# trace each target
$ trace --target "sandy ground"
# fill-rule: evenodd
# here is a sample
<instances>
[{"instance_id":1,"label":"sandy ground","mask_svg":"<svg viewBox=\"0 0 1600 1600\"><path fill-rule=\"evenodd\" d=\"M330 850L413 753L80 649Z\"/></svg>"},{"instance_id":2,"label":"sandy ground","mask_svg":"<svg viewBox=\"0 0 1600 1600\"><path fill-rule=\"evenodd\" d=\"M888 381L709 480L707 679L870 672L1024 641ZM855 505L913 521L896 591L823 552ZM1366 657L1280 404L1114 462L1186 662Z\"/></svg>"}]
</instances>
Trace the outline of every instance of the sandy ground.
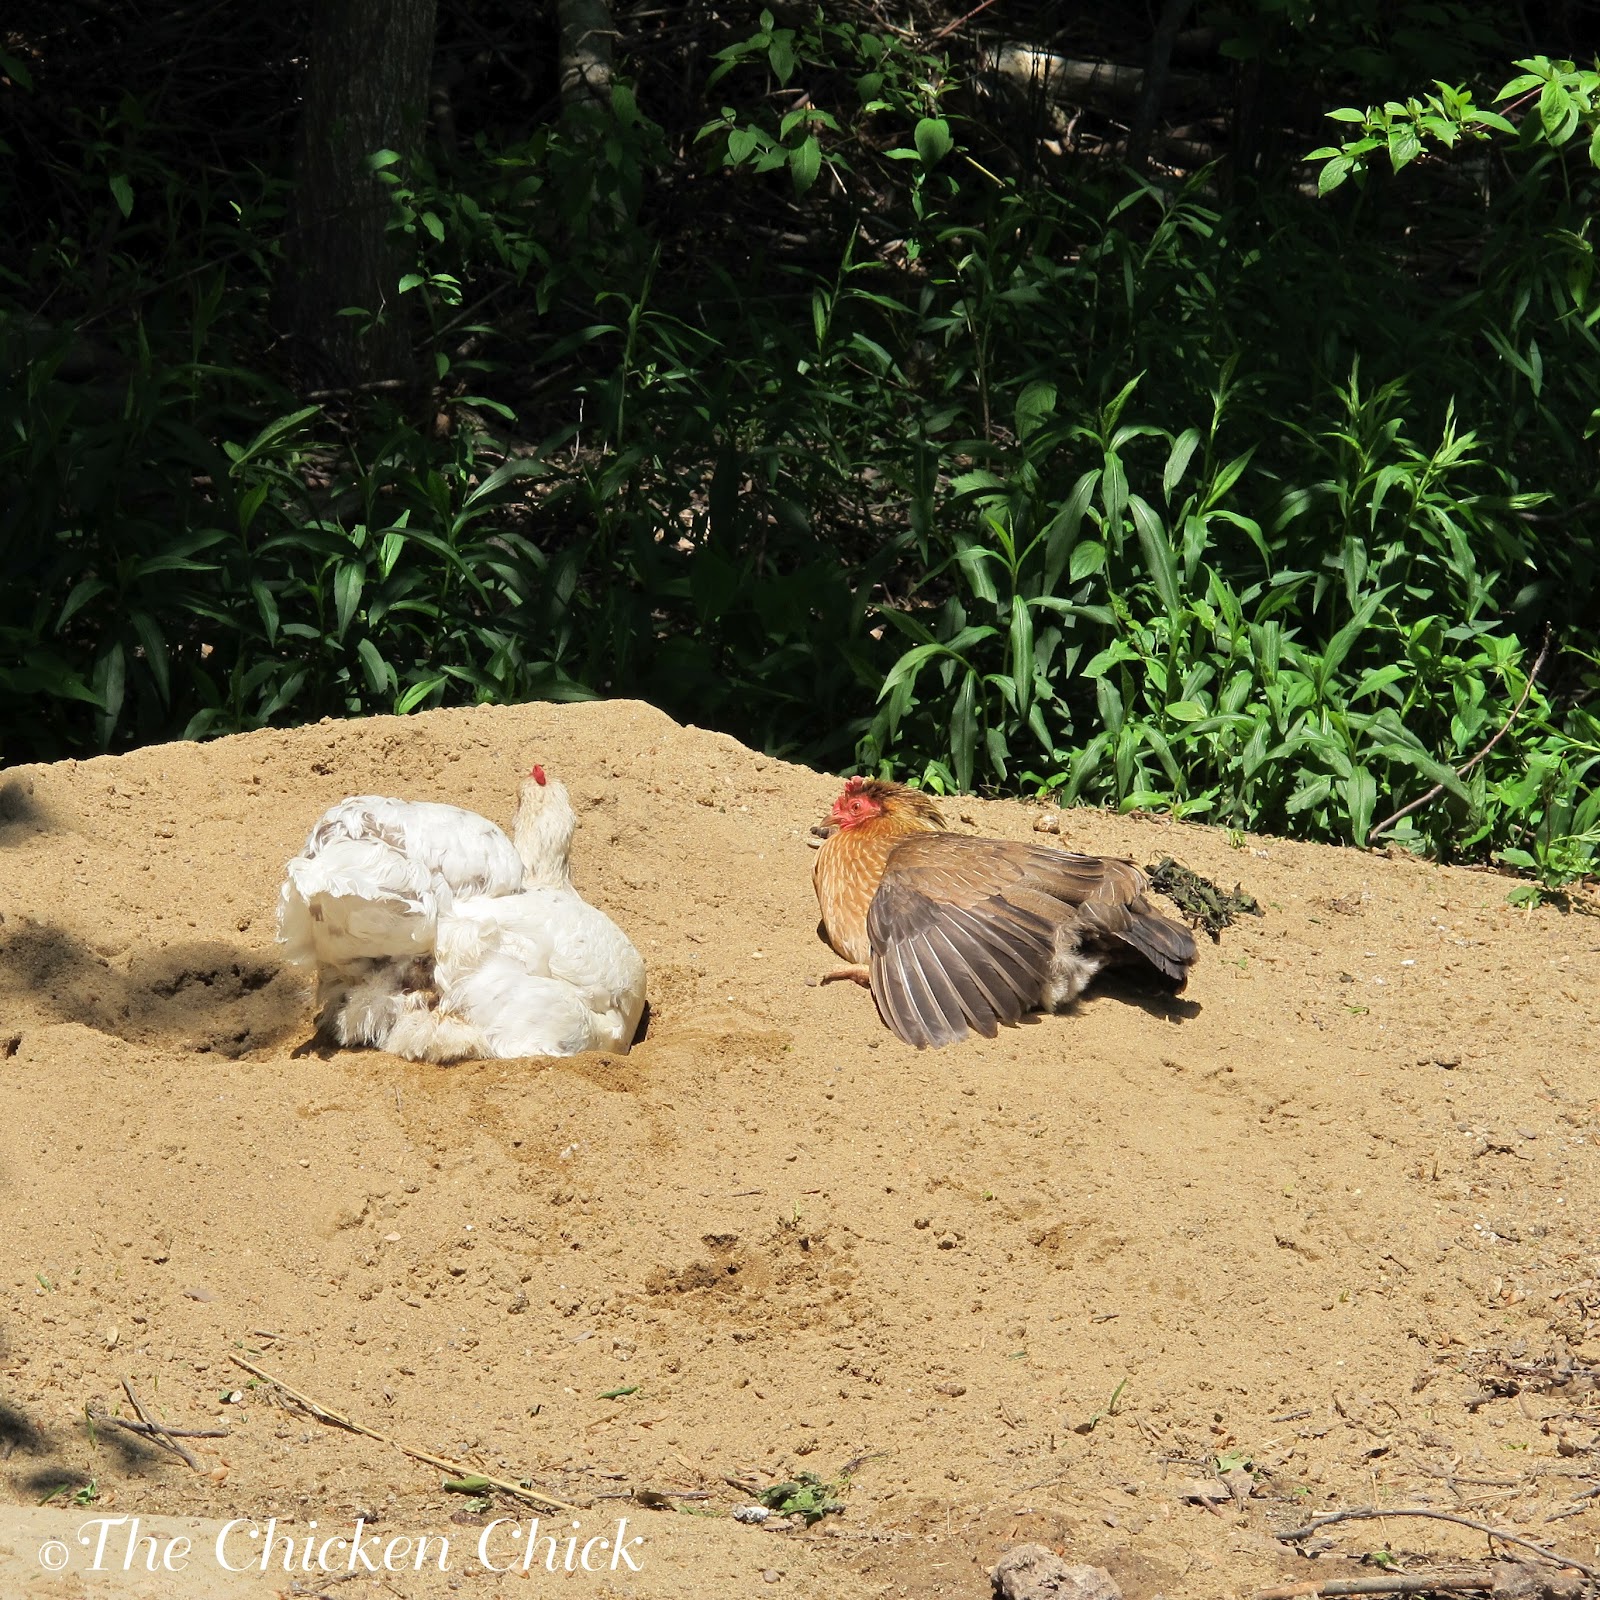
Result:
<instances>
[{"instance_id":1,"label":"sandy ground","mask_svg":"<svg viewBox=\"0 0 1600 1600\"><path fill-rule=\"evenodd\" d=\"M1070 1015L934 1054L899 1045L854 985L807 986L832 960L817 939L806 834L839 785L633 703L488 709L315 727L0 773L0 1593L38 1596L466 1595L978 1597L1007 1545L1032 1538L1110 1571L1130 1600L1247 1595L1270 1583L1349 1574L1375 1550L1416 1571L1486 1556L1484 1537L1441 1521L1395 1518L1330 1526L1300 1554L1274 1536L1323 1512L1363 1506L1449 1509L1594 1563L1600 1554L1598 1482L1600 921L1583 914L1508 909L1497 876L1090 811L1066 816L1067 843L1149 862L1164 854L1258 897L1266 911L1206 945L1183 1003L1099 990ZM281 869L324 806L359 791L454 801L507 822L520 767L535 756L568 782L579 810L578 885L629 930L651 965L649 1032L629 1057L430 1066L313 1045L307 979L276 958L272 917ZM235 1356L400 1444L553 1494L571 1513L445 1490L442 1469L291 1409ZM756 1489L807 1470L830 1482L853 1463L841 1510L805 1528L733 1521ZM187 1439L200 1468L85 1412L131 1414L125 1379L153 1415L227 1437ZM965 801L956 826L1033 838L1030 807ZM269 1518L280 1536L267 1574L223 1571L255 1562ZM507 1574L538 1515L534 1566Z\"/></svg>"}]
</instances>

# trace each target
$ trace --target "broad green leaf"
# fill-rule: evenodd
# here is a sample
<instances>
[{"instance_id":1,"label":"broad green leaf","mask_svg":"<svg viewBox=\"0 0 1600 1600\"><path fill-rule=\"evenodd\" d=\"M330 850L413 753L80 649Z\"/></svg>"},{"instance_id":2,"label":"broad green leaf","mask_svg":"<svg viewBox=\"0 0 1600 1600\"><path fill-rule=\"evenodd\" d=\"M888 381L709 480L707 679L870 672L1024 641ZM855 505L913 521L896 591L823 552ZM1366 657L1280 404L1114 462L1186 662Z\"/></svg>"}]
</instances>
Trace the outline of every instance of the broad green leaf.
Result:
<instances>
[{"instance_id":1,"label":"broad green leaf","mask_svg":"<svg viewBox=\"0 0 1600 1600\"><path fill-rule=\"evenodd\" d=\"M23 61L8 52L0 51L0 72L11 79L20 88L26 92L33 92L33 81L29 70Z\"/></svg>"},{"instance_id":2,"label":"broad green leaf","mask_svg":"<svg viewBox=\"0 0 1600 1600\"><path fill-rule=\"evenodd\" d=\"M955 700L951 715L949 747L958 788L965 792L971 788L977 740L976 677L969 673L964 678Z\"/></svg>"},{"instance_id":3,"label":"broad green leaf","mask_svg":"<svg viewBox=\"0 0 1600 1600\"><path fill-rule=\"evenodd\" d=\"M1008 664L1012 681L1015 686L1018 716L1026 717L1031 703L1034 659L1034 630L1032 614L1028 604L1019 596L1014 596L1011 603L1010 647Z\"/></svg>"},{"instance_id":4,"label":"broad green leaf","mask_svg":"<svg viewBox=\"0 0 1600 1600\"><path fill-rule=\"evenodd\" d=\"M466 495L462 505L468 509L480 508L507 483L525 477L547 476L551 470L548 464L537 456L519 456L506 461Z\"/></svg>"},{"instance_id":5,"label":"broad green leaf","mask_svg":"<svg viewBox=\"0 0 1600 1600\"><path fill-rule=\"evenodd\" d=\"M269 646L276 643L279 625L279 610L274 596L263 579L257 578L251 581L251 592L256 601Z\"/></svg>"},{"instance_id":6,"label":"broad green leaf","mask_svg":"<svg viewBox=\"0 0 1600 1600\"><path fill-rule=\"evenodd\" d=\"M1044 590L1052 593L1068 560L1076 558L1078 533L1099 478L1098 470L1091 470L1081 475L1068 498L1052 518L1045 531L1045 557ZM1102 548L1101 559L1103 564L1104 553ZM1073 581L1080 581L1075 574Z\"/></svg>"},{"instance_id":7,"label":"broad green leaf","mask_svg":"<svg viewBox=\"0 0 1600 1600\"><path fill-rule=\"evenodd\" d=\"M126 657L123 645L117 641L97 661L91 684L93 690L102 707L97 723L102 746L109 745L123 707L126 679Z\"/></svg>"},{"instance_id":8,"label":"broad green leaf","mask_svg":"<svg viewBox=\"0 0 1600 1600\"><path fill-rule=\"evenodd\" d=\"M1320 678L1324 684L1339 670L1348 654L1390 592L1387 588L1366 595L1349 621L1335 634L1322 658Z\"/></svg>"},{"instance_id":9,"label":"broad green leaf","mask_svg":"<svg viewBox=\"0 0 1600 1600\"><path fill-rule=\"evenodd\" d=\"M1326 775L1320 775L1301 785L1284 805L1286 813L1293 815L1321 804L1327 799L1332 790L1333 779Z\"/></svg>"},{"instance_id":10,"label":"broad green leaf","mask_svg":"<svg viewBox=\"0 0 1600 1600\"><path fill-rule=\"evenodd\" d=\"M1469 790L1457 772L1425 751L1407 744L1386 743L1372 747L1371 753L1383 756L1411 767L1435 784L1461 799L1470 799Z\"/></svg>"},{"instance_id":11,"label":"broad green leaf","mask_svg":"<svg viewBox=\"0 0 1600 1600\"><path fill-rule=\"evenodd\" d=\"M913 682L923 666L935 655L944 653L944 647L937 643L925 643L903 654L893 665L881 685L878 697L880 701L889 695L901 684Z\"/></svg>"},{"instance_id":12,"label":"broad green leaf","mask_svg":"<svg viewBox=\"0 0 1600 1600\"><path fill-rule=\"evenodd\" d=\"M1121 522L1127 504L1128 488L1126 474L1120 459L1115 453L1107 453L1101 483L1101 497L1105 515L1104 532L1108 543L1120 551L1122 531Z\"/></svg>"},{"instance_id":13,"label":"broad green leaf","mask_svg":"<svg viewBox=\"0 0 1600 1600\"><path fill-rule=\"evenodd\" d=\"M804 195L815 181L820 171L821 161L820 144L814 135L810 135L791 152L789 159L791 175L797 195Z\"/></svg>"},{"instance_id":14,"label":"broad green leaf","mask_svg":"<svg viewBox=\"0 0 1600 1600\"><path fill-rule=\"evenodd\" d=\"M1390 664L1380 668L1368 669L1350 694L1350 699L1354 701L1379 692L1383 689L1410 676L1411 668L1397 664Z\"/></svg>"},{"instance_id":15,"label":"broad green leaf","mask_svg":"<svg viewBox=\"0 0 1600 1600\"><path fill-rule=\"evenodd\" d=\"M1540 97L1539 113L1546 139L1553 145L1560 145L1568 138L1578 122L1579 110L1572 97L1563 85L1553 79L1546 83Z\"/></svg>"},{"instance_id":16,"label":"broad green leaf","mask_svg":"<svg viewBox=\"0 0 1600 1600\"><path fill-rule=\"evenodd\" d=\"M336 636L343 637L358 606L365 580L365 566L358 562L348 562L338 568L334 583L334 590L336 610Z\"/></svg>"},{"instance_id":17,"label":"broad green leaf","mask_svg":"<svg viewBox=\"0 0 1600 1600\"><path fill-rule=\"evenodd\" d=\"M1106 564L1106 551L1104 545L1095 540L1086 540L1076 545L1071 552L1069 575L1071 582L1077 583L1103 570Z\"/></svg>"},{"instance_id":18,"label":"broad green leaf","mask_svg":"<svg viewBox=\"0 0 1600 1600\"><path fill-rule=\"evenodd\" d=\"M1057 388L1054 383L1042 380L1035 380L1027 385L1018 398L1015 409L1015 426L1018 437L1025 441L1043 425L1056 410Z\"/></svg>"},{"instance_id":19,"label":"broad green leaf","mask_svg":"<svg viewBox=\"0 0 1600 1600\"><path fill-rule=\"evenodd\" d=\"M1397 172L1421 155L1422 145L1414 127L1404 123L1393 124L1388 131L1387 148L1393 170Z\"/></svg>"},{"instance_id":20,"label":"broad green leaf","mask_svg":"<svg viewBox=\"0 0 1600 1600\"><path fill-rule=\"evenodd\" d=\"M924 164L932 166L942 159L954 147L948 124L944 119L924 117L916 125L913 136L916 149Z\"/></svg>"},{"instance_id":21,"label":"broad green leaf","mask_svg":"<svg viewBox=\"0 0 1600 1600\"><path fill-rule=\"evenodd\" d=\"M242 447L234 446L228 450L236 466L241 466L293 431L310 418L319 414L321 408L313 405L305 407L277 419L263 427L248 444Z\"/></svg>"},{"instance_id":22,"label":"broad green leaf","mask_svg":"<svg viewBox=\"0 0 1600 1600\"><path fill-rule=\"evenodd\" d=\"M768 49L768 58L779 84L786 85L792 76L796 65L796 58L793 46L793 31L788 29L774 31Z\"/></svg>"},{"instance_id":23,"label":"broad green leaf","mask_svg":"<svg viewBox=\"0 0 1600 1600\"><path fill-rule=\"evenodd\" d=\"M1201 436L1199 430L1191 427L1178 436L1174 442L1163 471L1163 498L1170 502L1173 491L1181 481L1191 459L1200 442Z\"/></svg>"},{"instance_id":24,"label":"broad green leaf","mask_svg":"<svg viewBox=\"0 0 1600 1600\"><path fill-rule=\"evenodd\" d=\"M1169 613L1174 616L1182 607L1175 555L1165 528L1157 514L1140 496L1129 495L1128 504L1140 541L1145 567Z\"/></svg>"},{"instance_id":25,"label":"broad green leaf","mask_svg":"<svg viewBox=\"0 0 1600 1600\"><path fill-rule=\"evenodd\" d=\"M1257 447L1252 444L1248 449L1233 458L1218 471L1209 488L1205 503L1205 509L1210 510L1218 505L1242 474L1252 458Z\"/></svg>"},{"instance_id":26,"label":"broad green leaf","mask_svg":"<svg viewBox=\"0 0 1600 1600\"><path fill-rule=\"evenodd\" d=\"M412 685L395 701L395 713L402 715L408 714L450 680L444 675L435 675L424 679Z\"/></svg>"},{"instance_id":27,"label":"broad green leaf","mask_svg":"<svg viewBox=\"0 0 1600 1600\"><path fill-rule=\"evenodd\" d=\"M1319 196L1325 196L1341 185L1349 175L1355 165L1354 159L1347 155L1339 155L1328 161L1319 174L1317 186Z\"/></svg>"},{"instance_id":28,"label":"broad green leaf","mask_svg":"<svg viewBox=\"0 0 1600 1600\"><path fill-rule=\"evenodd\" d=\"M1121 694L1108 676L1101 676L1095 679L1097 707L1103 728L1110 734L1118 734L1122 728L1124 720L1124 706Z\"/></svg>"},{"instance_id":29,"label":"broad green leaf","mask_svg":"<svg viewBox=\"0 0 1600 1600\"><path fill-rule=\"evenodd\" d=\"M376 695L394 686L394 672L384 659L371 639L364 637L357 642L357 653L362 663L369 686Z\"/></svg>"},{"instance_id":30,"label":"broad green leaf","mask_svg":"<svg viewBox=\"0 0 1600 1600\"><path fill-rule=\"evenodd\" d=\"M148 612L138 610L130 613L129 621L139 639L146 663L156 684L157 691L164 703L170 702L170 671L167 644L159 624Z\"/></svg>"},{"instance_id":31,"label":"broad green leaf","mask_svg":"<svg viewBox=\"0 0 1600 1600\"><path fill-rule=\"evenodd\" d=\"M1343 782L1342 791L1351 821L1351 840L1358 845L1364 844L1371 827L1377 792L1376 781L1368 768L1358 765Z\"/></svg>"},{"instance_id":32,"label":"broad green leaf","mask_svg":"<svg viewBox=\"0 0 1600 1600\"><path fill-rule=\"evenodd\" d=\"M95 577L86 577L79 580L70 592L56 621L55 627L58 632L89 601L110 590L110 585L106 580Z\"/></svg>"}]
</instances>

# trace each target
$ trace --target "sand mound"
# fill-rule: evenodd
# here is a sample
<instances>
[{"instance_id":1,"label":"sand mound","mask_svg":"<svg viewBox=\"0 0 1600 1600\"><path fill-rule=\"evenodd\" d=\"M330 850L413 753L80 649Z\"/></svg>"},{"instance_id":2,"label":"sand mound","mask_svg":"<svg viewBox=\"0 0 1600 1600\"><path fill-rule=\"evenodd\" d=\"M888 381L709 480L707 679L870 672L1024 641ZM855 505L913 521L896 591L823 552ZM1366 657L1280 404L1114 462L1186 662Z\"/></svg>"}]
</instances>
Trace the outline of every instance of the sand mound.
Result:
<instances>
[{"instance_id":1,"label":"sand mound","mask_svg":"<svg viewBox=\"0 0 1600 1600\"><path fill-rule=\"evenodd\" d=\"M313 727L0 774L0 1197L8 1303L0 1329L0 1441L5 1499L27 1507L64 1483L96 1490L55 1500L63 1530L98 1516L181 1517L196 1533L186 1573L146 1581L150 1593L218 1594L211 1530L233 1518L348 1536L358 1515L390 1537L449 1536L449 1563L341 1584L338 1594L532 1593L529 1577L492 1575L475 1555L485 1524L534 1510L442 1490L439 1469L279 1407L230 1357L243 1357L378 1432L580 1504L584 1540L628 1518L633 1559L566 1580L574 1594L978 1596L1005 1546L1032 1539L1114 1573L1126 1596L1215 1596L1347 1569L1336 1552L1309 1566L1273 1536L1326 1510L1373 1503L1451 1508L1588 1556L1600 1535L1595 1501L1552 1523L1595 1475L1599 1183L1594 1156L1600 922L1506 907L1497 877L1086 811L1067 819L1074 847L1183 863L1256 894L1266 911L1205 946L1183 1007L1100 990L1073 1014L934 1054L901 1047L854 985L807 986L831 959L816 937L806 833L838 785L632 703L486 709ZM649 1033L630 1056L431 1067L312 1046L307 982L275 955L272 916L280 872L322 807L356 791L450 800L507 821L519 764L535 754L568 782L580 815L576 880L632 934L652 967ZM844 1511L788 1532L731 1521L756 1488L809 1471L831 1483L854 1461ZM1336 1548L1482 1556L1483 1539L1436 1521L1333 1526ZM0 1511L4 1592L113 1592L39 1567L37 1524ZM200 1472L143 1438L85 1420L85 1406L128 1414L123 1378L168 1422L229 1433L190 1441ZM1032 838L1028 807L968 801L949 808L986 832ZM624 1497L637 1489L687 1497L676 1515Z\"/></svg>"}]
</instances>

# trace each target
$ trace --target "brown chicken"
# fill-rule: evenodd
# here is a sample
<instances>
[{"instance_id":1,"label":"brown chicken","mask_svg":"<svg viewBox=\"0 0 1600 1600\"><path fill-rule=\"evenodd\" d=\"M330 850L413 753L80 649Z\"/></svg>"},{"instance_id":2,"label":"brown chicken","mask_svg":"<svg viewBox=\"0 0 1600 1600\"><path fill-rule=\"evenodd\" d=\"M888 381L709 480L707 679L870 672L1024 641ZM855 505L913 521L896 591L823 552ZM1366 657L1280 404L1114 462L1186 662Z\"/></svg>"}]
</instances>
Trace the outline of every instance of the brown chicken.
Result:
<instances>
[{"instance_id":1,"label":"brown chicken","mask_svg":"<svg viewBox=\"0 0 1600 1600\"><path fill-rule=\"evenodd\" d=\"M1055 1010L1074 1000L1101 969L1113 963L1133 964L1173 993L1183 990L1197 950L1188 929L1160 915L1145 898L1146 878L1131 861L1072 854L1042 845L947 834L941 812L927 796L897 784L852 777L826 819L830 832L814 863L814 884L828 942L850 965L827 975L869 984L884 1021L899 1037L918 1048L956 1043L972 1030L988 1038L1033 1010Z\"/></svg>"}]
</instances>

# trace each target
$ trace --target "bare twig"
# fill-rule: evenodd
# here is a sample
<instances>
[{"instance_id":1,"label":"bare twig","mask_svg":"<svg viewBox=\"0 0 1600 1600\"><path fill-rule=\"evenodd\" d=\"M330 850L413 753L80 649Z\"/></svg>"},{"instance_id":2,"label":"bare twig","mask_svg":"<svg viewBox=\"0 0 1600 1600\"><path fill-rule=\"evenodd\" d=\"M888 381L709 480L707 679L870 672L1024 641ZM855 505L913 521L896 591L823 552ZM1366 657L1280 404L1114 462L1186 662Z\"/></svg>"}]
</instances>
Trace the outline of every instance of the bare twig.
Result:
<instances>
[{"instance_id":1,"label":"bare twig","mask_svg":"<svg viewBox=\"0 0 1600 1600\"><path fill-rule=\"evenodd\" d=\"M355 385L306 391L300 398L312 401L348 397L357 394L388 390L398 390L408 387L411 381L399 377L373 380Z\"/></svg>"},{"instance_id":2,"label":"bare twig","mask_svg":"<svg viewBox=\"0 0 1600 1600\"><path fill-rule=\"evenodd\" d=\"M532 1487L492 1476L473 1466L454 1461L417 1448L372 1429L312 1399L302 1392L235 1354L230 1357L235 1363L265 1382L274 1386L318 1420L393 1447L412 1458L459 1478L480 1478L486 1485L518 1498L568 1513L578 1512L580 1508Z\"/></svg>"},{"instance_id":3,"label":"bare twig","mask_svg":"<svg viewBox=\"0 0 1600 1600\"><path fill-rule=\"evenodd\" d=\"M1380 1520L1393 1517L1414 1517L1444 1521L1480 1532L1493 1539L1524 1548L1559 1566L1570 1567L1591 1578L1600 1578L1600 1569L1554 1551L1508 1531L1478 1520L1430 1508L1386 1508L1365 1507L1342 1510L1316 1517L1302 1527L1275 1535L1280 1542L1299 1542L1322 1528L1346 1521L1365 1520Z\"/></svg>"},{"instance_id":4,"label":"bare twig","mask_svg":"<svg viewBox=\"0 0 1600 1600\"><path fill-rule=\"evenodd\" d=\"M150 1437L173 1451L193 1470L199 1471L200 1462L188 1449L184 1447L162 1423L148 1414L130 1380L123 1378L122 1386L140 1421L144 1423Z\"/></svg>"},{"instance_id":5,"label":"bare twig","mask_svg":"<svg viewBox=\"0 0 1600 1600\"><path fill-rule=\"evenodd\" d=\"M1312 1581L1275 1587L1257 1592L1254 1600L1316 1600L1320 1597L1380 1595L1454 1593L1487 1593L1493 1590L1496 1580L1492 1577L1479 1575L1455 1578L1397 1575L1388 1577Z\"/></svg>"},{"instance_id":6,"label":"bare twig","mask_svg":"<svg viewBox=\"0 0 1600 1600\"><path fill-rule=\"evenodd\" d=\"M1528 675L1524 690L1516 705L1499 729L1485 745L1456 771L1456 776L1463 777L1492 751L1509 730L1523 709L1547 657L1551 641L1551 630L1547 623L1538 654ZM1421 796L1370 829L1366 841L1370 845L1377 836L1408 815L1429 803L1444 791L1445 785L1439 782Z\"/></svg>"},{"instance_id":7,"label":"bare twig","mask_svg":"<svg viewBox=\"0 0 1600 1600\"><path fill-rule=\"evenodd\" d=\"M951 22L932 35L928 43L936 43L961 27L966 23L995 3L995 0L983 0L967 13Z\"/></svg>"},{"instance_id":8,"label":"bare twig","mask_svg":"<svg viewBox=\"0 0 1600 1600\"><path fill-rule=\"evenodd\" d=\"M230 1436L230 1430L223 1428L192 1428L170 1427L139 1420L114 1416L98 1410L90 1410L89 1417L97 1425L112 1425L142 1436L151 1436L171 1438L225 1438Z\"/></svg>"},{"instance_id":9,"label":"bare twig","mask_svg":"<svg viewBox=\"0 0 1600 1600\"><path fill-rule=\"evenodd\" d=\"M1576 1495L1566 1507L1551 1513L1545 1518L1547 1522L1564 1519L1578 1514L1587 1508L1586 1502L1600 1496L1600 1484L1597 1484Z\"/></svg>"}]
</instances>

